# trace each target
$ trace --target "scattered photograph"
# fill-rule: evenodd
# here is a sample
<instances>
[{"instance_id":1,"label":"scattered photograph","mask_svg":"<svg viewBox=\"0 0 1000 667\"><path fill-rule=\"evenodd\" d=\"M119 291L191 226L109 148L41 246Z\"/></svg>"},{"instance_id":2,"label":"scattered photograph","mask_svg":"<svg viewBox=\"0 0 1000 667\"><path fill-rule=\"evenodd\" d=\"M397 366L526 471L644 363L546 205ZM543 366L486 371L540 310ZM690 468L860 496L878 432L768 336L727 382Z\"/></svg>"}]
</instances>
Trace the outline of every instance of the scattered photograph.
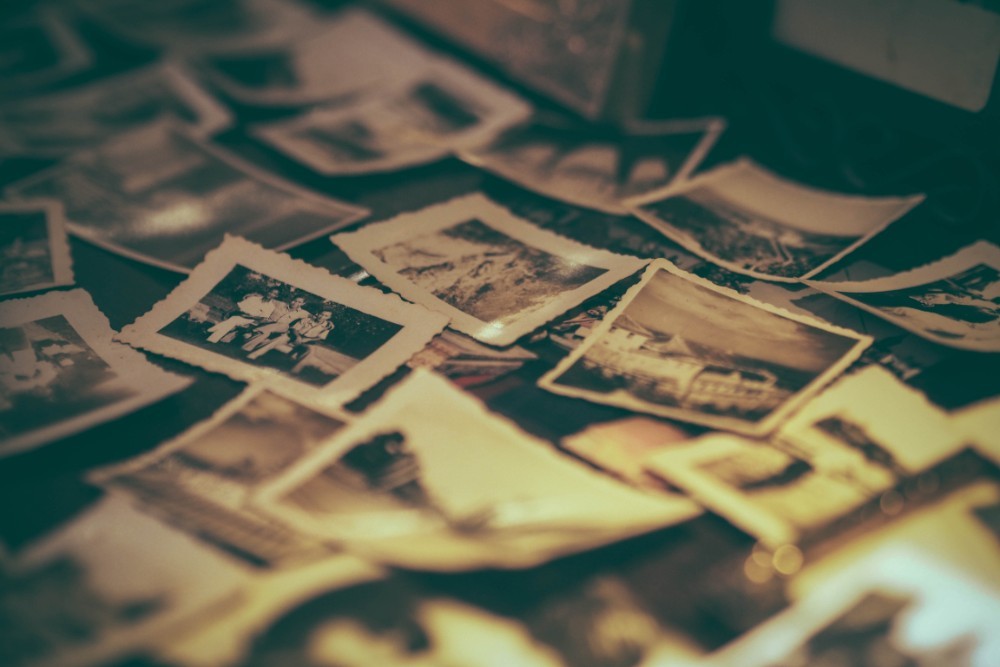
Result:
<instances>
[{"instance_id":1,"label":"scattered photograph","mask_svg":"<svg viewBox=\"0 0 1000 667\"><path fill-rule=\"evenodd\" d=\"M222 54L208 54L195 65L203 75L233 99L250 105L294 107L322 103L345 104L375 88L384 88L420 75L431 59L431 53L417 42L375 15L362 9L350 8L312 22L308 30L295 38L269 47Z\"/></svg>"},{"instance_id":2,"label":"scattered photograph","mask_svg":"<svg viewBox=\"0 0 1000 667\"><path fill-rule=\"evenodd\" d=\"M645 261L590 248L535 227L477 192L365 227L358 231L331 236L332 242L384 284L409 299L449 316L452 327L486 344L506 346L643 267Z\"/></svg>"},{"instance_id":3,"label":"scattered photograph","mask_svg":"<svg viewBox=\"0 0 1000 667\"><path fill-rule=\"evenodd\" d=\"M730 270L764 280L794 282L813 277L867 241L921 202L924 195L901 197L878 197L852 196L813 189L782 178L744 158L655 192L631 199L626 204L633 213L659 231L692 251Z\"/></svg>"},{"instance_id":4,"label":"scattered photograph","mask_svg":"<svg viewBox=\"0 0 1000 667\"><path fill-rule=\"evenodd\" d=\"M484 345L465 335L446 329L429 343L427 347L412 357L406 364L411 368L428 368L446 377L459 386L469 388L490 382L519 369L526 363L539 358L535 354L519 346L514 346L500 350Z\"/></svg>"},{"instance_id":5,"label":"scattered photograph","mask_svg":"<svg viewBox=\"0 0 1000 667\"><path fill-rule=\"evenodd\" d=\"M694 503L675 495L644 495L564 458L500 417L491 415L478 401L431 371L417 369L359 418L261 491L255 502L260 509L297 528L379 561L418 569L459 570L483 567L524 568L560 555L592 547L689 518L699 511Z\"/></svg>"},{"instance_id":6,"label":"scattered photograph","mask_svg":"<svg viewBox=\"0 0 1000 667\"><path fill-rule=\"evenodd\" d=\"M166 298L122 331L118 338L129 344L251 382L261 382L334 405L348 400L400 367L446 326L447 318L369 287L363 287L280 253L272 252L242 238L227 236L222 245L208 254L202 264Z\"/></svg>"},{"instance_id":7,"label":"scattered photograph","mask_svg":"<svg viewBox=\"0 0 1000 667\"><path fill-rule=\"evenodd\" d=\"M106 421L122 416L179 391L189 385L189 380L163 371L146 360L143 355L112 341L113 332L85 290L47 292L35 297L6 301L1 304L0 349L0 456L5 456L59 439Z\"/></svg>"},{"instance_id":8,"label":"scattered photograph","mask_svg":"<svg viewBox=\"0 0 1000 667\"><path fill-rule=\"evenodd\" d=\"M34 201L21 204L9 204L0 202L0 296L9 295L73 283L70 252L65 228L66 224L61 204L49 201Z\"/></svg>"},{"instance_id":9,"label":"scattered photograph","mask_svg":"<svg viewBox=\"0 0 1000 667\"><path fill-rule=\"evenodd\" d=\"M227 233L241 235L268 248L283 250L334 231L367 215L367 210L306 191L257 168L200 139L174 123L157 123L115 138L94 151L80 154L57 166L9 186L7 190L12 199L52 198L63 202L71 234L132 259L187 274Z\"/></svg>"},{"instance_id":10,"label":"scattered photograph","mask_svg":"<svg viewBox=\"0 0 1000 667\"><path fill-rule=\"evenodd\" d=\"M119 134L168 118L186 126L197 136L206 137L230 125L231 117L229 111L202 89L180 64L167 62L82 84L69 89L0 104L0 148L9 153L37 157L61 158L76 152L94 148Z\"/></svg>"},{"instance_id":11,"label":"scattered photograph","mask_svg":"<svg viewBox=\"0 0 1000 667\"><path fill-rule=\"evenodd\" d=\"M57 12L37 9L6 20L0 30L0 90L7 92L18 92L58 82L89 67L93 59L92 53L69 23Z\"/></svg>"},{"instance_id":12,"label":"scattered photograph","mask_svg":"<svg viewBox=\"0 0 1000 667\"><path fill-rule=\"evenodd\" d=\"M561 201L619 216L630 213L621 200L660 190L671 183L685 179L705 157L724 129L726 123L719 117L643 124L605 138L595 137L593 126L559 120L539 120L531 125L512 129L487 146L460 152L461 159L530 190Z\"/></svg>"},{"instance_id":13,"label":"scattered photograph","mask_svg":"<svg viewBox=\"0 0 1000 667\"><path fill-rule=\"evenodd\" d=\"M124 498L107 497L72 523L0 568L0 644L6 666L49 665L81 666L108 663L160 640L164 633L219 604L233 600L247 580L246 572L188 537L131 508Z\"/></svg>"},{"instance_id":14,"label":"scattered photograph","mask_svg":"<svg viewBox=\"0 0 1000 667\"><path fill-rule=\"evenodd\" d=\"M289 530L283 525L247 509L247 501L259 486L278 475L343 427L349 419L342 414L310 406L270 389L254 386L221 408L212 418L193 427L179 437L149 454L126 463L92 473L91 480L137 499L154 514L187 532L257 564L271 566L330 553L314 542Z\"/></svg>"},{"instance_id":15,"label":"scattered photograph","mask_svg":"<svg viewBox=\"0 0 1000 667\"><path fill-rule=\"evenodd\" d=\"M541 387L555 393L712 427L761 436L774 429L785 415L848 367L871 342L870 337L787 312L751 299L680 270L664 260L656 260L641 279L580 345L539 381Z\"/></svg>"},{"instance_id":16,"label":"scattered photograph","mask_svg":"<svg viewBox=\"0 0 1000 667\"><path fill-rule=\"evenodd\" d=\"M1000 248L986 241L981 241L939 261L893 276L863 281L841 282L809 281L810 286L872 313L900 327L935 343L957 348L982 352L1000 352Z\"/></svg>"},{"instance_id":17,"label":"scattered photograph","mask_svg":"<svg viewBox=\"0 0 1000 667\"><path fill-rule=\"evenodd\" d=\"M394 170L438 160L461 148L485 142L508 127L522 121L530 115L531 107L513 94L503 90L456 63L437 59L425 67L419 76L376 96L363 97L359 102L316 108L291 119L256 126L253 131L256 136L279 151L323 174L359 174Z\"/></svg>"}]
</instances>

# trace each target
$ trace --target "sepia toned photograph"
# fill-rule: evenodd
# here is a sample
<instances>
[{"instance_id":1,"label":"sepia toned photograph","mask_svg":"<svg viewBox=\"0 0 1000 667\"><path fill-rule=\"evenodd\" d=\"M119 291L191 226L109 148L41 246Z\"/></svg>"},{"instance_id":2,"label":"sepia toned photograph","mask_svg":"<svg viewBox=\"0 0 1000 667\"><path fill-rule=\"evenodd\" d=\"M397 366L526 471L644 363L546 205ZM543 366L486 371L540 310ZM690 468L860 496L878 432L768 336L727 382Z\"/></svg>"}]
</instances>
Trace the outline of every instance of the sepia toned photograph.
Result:
<instances>
[{"instance_id":1,"label":"sepia toned photograph","mask_svg":"<svg viewBox=\"0 0 1000 667\"><path fill-rule=\"evenodd\" d=\"M411 368L427 368L449 379L459 386L469 388L490 382L520 369L526 363L539 358L535 354L519 346L514 346L500 350L480 343L465 335L447 329L431 341L428 346L412 357L406 364Z\"/></svg>"},{"instance_id":2,"label":"sepia toned photograph","mask_svg":"<svg viewBox=\"0 0 1000 667\"><path fill-rule=\"evenodd\" d=\"M299 396L302 392L331 404L350 399L399 367L443 329L448 319L372 288L362 287L282 254L270 251L241 238L228 236L222 245L213 251L170 295L121 332L119 339L144 349L179 359L241 380L270 382Z\"/></svg>"},{"instance_id":3,"label":"sepia toned photograph","mask_svg":"<svg viewBox=\"0 0 1000 667\"><path fill-rule=\"evenodd\" d=\"M45 444L131 412L179 391L190 383L187 379L166 372L147 361L143 355L112 341L113 330L84 290L47 292L36 297L6 301L2 304L3 315L0 337L0 457Z\"/></svg>"},{"instance_id":4,"label":"sepia toned photograph","mask_svg":"<svg viewBox=\"0 0 1000 667\"><path fill-rule=\"evenodd\" d=\"M56 201L35 201L22 204L0 203L0 296L4 296L72 283L73 279L70 253L62 208Z\"/></svg>"},{"instance_id":5,"label":"sepia toned photograph","mask_svg":"<svg viewBox=\"0 0 1000 667\"><path fill-rule=\"evenodd\" d=\"M69 667L111 663L112 659L123 658L160 641L166 632L221 603L234 601L247 578L245 571L190 538L131 508L124 498L105 498L72 521L0 568L0 640L5 666L62 665Z\"/></svg>"},{"instance_id":6,"label":"sepia toned photograph","mask_svg":"<svg viewBox=\"0 0 1000 667\"><path fill-rule=\"evenodd\" d=\"M933 342L951 347L982 352L1000 352L1000 248L986 241L980 241L936 262L893 276L863 281L843 282L811 281L810 286L878 316L898 326Z\"/></svg>"},{"instance_id":7,"label":"sepia toned photograph","mask_svg":"<svg viewBox=\"0 0 1000 667\"><path fill-rule=\"evenodd\" d=\"M531 112L531 107L519 98L455 63L436 58L415 78L378 95L363 97L357 102L316 108L292 119L257 126L252 130L256 136L279 151L321 173L329 175L381 172L413 166L437 160L460 148L485 142L508 127L524 120Z\"/></svg>"},{"instance_id":8,"label":"sepia toned photograph","mask_svg":"<svg viewBox=\"0 0 1000 667\"><path fill-rule=\"evenodd\" d=\"M539 381L541 388L560 394L723 429L759 436L772 430L787 413L848 367L872 341L867 336L783 311L681 271L662 259L649 266L640 283L630 289L618 304L580 345Z\"/></svg>"},{"instance_id":9,"label":"sepia toned photograph","mask_svg":"<svg viewBox=\"0 0 1000 667\"><path fill-rule=\"evenodd\" d=\"M484 343L501 346L508 345L643 267L645 261L591 248L541 230L477 193L367 226L359 231L332 236L332 241L381 282L412 301L449 316L452 327Z\"/></svg>"},{"instance_id":10,"label":"sepia toned photograph","mask_svg":"<svg viewBox=\"0 0 1000 667\"><path fill-rule=\"evenodd\" d=\"M172 119L188 128L198 137L207 137L231 124L230 112L196 83L194 77L182 66L173 62L164 62L86 83L67 89L0 104L0 146L8 153L30 156L60 158L79 151L96 147L120 133L127 132L164 119Z\"/></svg>"},{"instance_id":11,"label":"sepia toned photograph","mask_svg":"<svg viewBox=\"0 0 1000 667\"><path fill-rule=\"evenodd\" d=\"M117 137L93 151L77 155L69 161L9 186L7 192L13 199L52 198L64 202L70 233L126 257L186 274L228 234L238 234L267 247L280 251L329 233L364 217L368 210L304 190L240 160L172 123L157 123Z\"/></svg>"},{"instance_id":12,"label":"sepia toned photograph","mask_svg":"<svg viewBox=\"0 0 1000 667\"><path fill-rule=\"evenodd\" d=\"M344 426L349 417L326 409L321 410L267 388L250 387L208 419L149 454L112 468L105 468L90 475L92 481L136 498L151 512L193 535L221 547L258 565L272 565L314 557L328 552L315 543L289 530L284 526L246 508L248 499L260 485L277 476Z\"/></svg>"},{"instance_id":13,"label":"sepia toned photograph","mask_svg":"<svg viewBox=\"0 0 1000 667\"><path fill-rule=\"evenodd\" d=\"M603 138L590 127L559 118L537 120L529 126L512 128L489 145L461 152L460 157L471 164L535 192L568 203L619 216L629 213L622 200L647 194L684 179L701 163L725 128L723 119L713 118L644 123Z\"/></svg>"},{"instance_id":14,"label":"sepia toned photograph","mask_svg":"<svg viewBox=\"0 0 1000 667\"><path fill-rule=\"evenodd\" d=\"M813 277L863 244L922 201L923 195L904 197L876 197L852 196L815 189L784 179L745 158L716 168L690 180L625 202L631 211L654 228L692 251L730 270L764 280L794 282Z\"/></svg>"},{"instance_id":15,"label":"sepia toned photograph","mask_svg":"<svg viewBox=\"0 0 1000 667\"><path fill-rule=\"evenodd\" d=\"M488 413L483 405L434 373L420 368L399 383L362 416L262 490L255 503L259 509L292 526L382 562L435 570L461 570L479 567L526 567L569 553L687 519L699 510L691 501L671 495L651 496L629 489L564 458L502 418Z\"/></svg>"},{"instance_id":16,"label":"sepia toned photograph","mask_svg":"<svg viewBox=\"0 0 1000 667\"><path fill-rule=\"evenodd\" d=\"M0 26L0 92L19 92L55 83L83 70L93 63L93 55L75 29L57 12L41 8L26 12Z\"/></svg>"}]
</instances>

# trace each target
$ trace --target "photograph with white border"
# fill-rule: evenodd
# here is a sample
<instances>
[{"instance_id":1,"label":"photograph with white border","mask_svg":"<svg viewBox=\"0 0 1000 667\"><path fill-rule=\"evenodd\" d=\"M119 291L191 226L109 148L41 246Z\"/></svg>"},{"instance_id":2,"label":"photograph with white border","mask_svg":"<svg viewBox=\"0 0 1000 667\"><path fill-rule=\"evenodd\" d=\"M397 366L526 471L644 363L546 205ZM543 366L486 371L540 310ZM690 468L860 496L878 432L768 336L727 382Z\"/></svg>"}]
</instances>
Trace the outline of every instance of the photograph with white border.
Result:
<instances>
[{"instance_id":1,"label":"photograph with white border","mask_svg":"<svg viewBox=\"0 0 1000 667\"><path fill-rule=\"evenodd\" d=\"M117 135L169 117L188 127L198 137L207 137L229 126L233 120L230 112L200 86L183 65L170 61L166 61L66 89L0 104L0 147L14 154L58 158L83 150L94 148Z\"/></svg>"},{"instance_id":2,"label":"photograph with white border","mask_svg":"<svg viewBox=\"0 0 1000 667\"><path fill-rule=\"evenodd\" d=\"M846 369L871 344L872 338L759 302L681 270L665 260L656 260L646 270L640 282L629 290L614 309L604 317L587 338L539 381L539 386L555 393L751 435L763 435L773 430L788 413Z\"/></svg>"},{"instance_id":3,"label":"photograph with white border","mask_svg":"<svg viewBox=\"0 0 1000 667\"><path fill-rule=\"evenodd\" d=\"M304 394L327 405L340 405L387 376L428 344L446 326L448 318L371 287L363 287L284 254L271 251L240 237L227 236L222 245L209 253L184 282L117 336L123 342L248 382L267 382L296 396Z\"/></svg>"},{"instance_id":4,"label":"photograph with white border","mask_svg":"<svg viewBox=\"0 0 1000 667\"><path fill-rule=\"evenodd\" d=\"M537 193L568 203L620 216L630 214L621 200L659 190L671 183L684 180L703 160L724 130L725 120L713 118L633 123L622 136L595 139L593 127L540 118L530 125L511 129L489 145L460 152L459 157L469 163Z\"/></svg>"},{"instance_id":5,"label":"photograph with white border","mask_svg":"<svg viewBox=\"0 0 1000 667\"><path fill-rule=\"evenodd\" d=\"M384 284L406 298L449 316L452 327L486 344L506 346L642 268L647 261L595 249L538 228L479 193L474 193L332 237L332 242Z\"/></svg>"},{"instance_id":6,"label":"photograph with white border","mask_svg":"<svg viewBox=\"0 0 1000 667\"><path fill-rule=\"evenodd\" d=\"M192 134L189 130L171 122L159 122L121 135L94 150L79 154L59 165L8 186L7 193L14 200L44 197L63 201L70 232L80 238L126 257L173 271L187 273L228 234L236 234L274 250L283 250L335 231L368 215L368 210L311 192L262 170Z\"/></svg>"},{"instance_id":7,"label":"photograph with white border","mask_svg":"<svg viewBox=\"0 0 1000 667\"><path fill-rule=\"evenodd\" d=\"M351 418L331 409L309 405L296 398L261 385L252 385L210 417L153 451L124 463L94 471L87 477L91 481L134 498L148 511L194 536L220 546L259 565L274 565L330 554L318 544L247 508L247 501L260 485L275 477L345 426Z\"/></svg>"},{"instance_id":8,"label":"photograph with white border","mask_svg":"<svg viewBox=\"0 0 1000 667\"><path fill-rule=\"evenodd\" d=\"M71 258L62 206L58 202L37 200L20 203L0 203L0 296L4 296L58 286L72 284L74 279Z\"/></svg>"},{"instance_id":9,"label":"photograph with white border","mask_svg":"<svg viewBox=\"0 0 1000 667\"><path fill-rule=\"evenodd\" d=\"M0 302L0 408L0 457L5 456L63 438L93 426L122 416L179 391L190 384L189 379L166 372L146 360L144 355L112 341L113 332L107 320L83 289L54 291L33 297Z\"/></svg>"},{"instance_id":10,"label":"photograph with white border","mask_svg":"<svg viewBox=\"0 0 1000 667\"><path fill-rule=\"evenodd\" d=\"M417 76L376 95L364 97L359 102L316 108L292 119L257 125L251 129L254 135L277 150L323 174L329 175L383 172L431 162L465 147L486 142L507 128L523 121L531 114L532 108L520 98L456 63L436 58Z\"/></svg>"},{"instance_id":11,"label":"photograph with white border","mask_svg":"<svg viewBox=\"0 0 1000 667\"><path fill-rule=\"evenodd\" d=\"M980 241L938 261L891 276L862 281L838 282L808 281L809 286L874 314L904 329L933 342L952 347L981 352L1000 352L1000 248L986 241Z\"/></svg>"},{"instance_id":12,"label":"photograph with white border","mask_svg":"<svg viewBox=\"0 0 1000 667\"><path fill-rule=\"evenodd\" d=\"M7 92L25 90L55 83L89 67L93 61L93 54L76 31L59 12L40 8L22 14L6 22L0 32L0 91Z\"/></svg>"},{"instance_id":13,"label":"photograph with white border","mask_svg":"<svg viewBox=\"0 0 1000 667\"><path fill-rule=\"evenodd\" d=\"M747 158L714 168L689 180L625 202L632 213L660 232L697 254L730 270L764 280L795 282L815 276L866 242L924 200L921 194L904 197L872 197L841 194L805 186L776 175Z\"/></svg>"},{"instance_id":14,"label":"photograph with white border","mask_svg":"<svg viewBox=\"0 0 1000 667\"><path fill-rule=\"evenodd\" d=\"M701 511L691 500L670 494L644 495L563 456L503 418L488 412L484 405L437 374L418 368L359 418L259 493L256 506L293 526L378 561L422 569L461 570L480 567L527 568L560 555L586 549L689 519Z\"/></svg>"}]
</instances>

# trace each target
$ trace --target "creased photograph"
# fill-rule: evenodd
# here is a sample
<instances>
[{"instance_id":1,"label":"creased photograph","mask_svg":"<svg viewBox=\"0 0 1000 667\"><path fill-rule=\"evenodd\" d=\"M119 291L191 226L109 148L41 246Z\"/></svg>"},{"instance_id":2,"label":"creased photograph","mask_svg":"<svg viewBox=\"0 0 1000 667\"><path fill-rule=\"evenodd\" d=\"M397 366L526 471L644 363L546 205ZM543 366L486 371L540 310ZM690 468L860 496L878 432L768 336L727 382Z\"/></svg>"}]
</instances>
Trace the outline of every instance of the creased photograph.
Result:
<instances>
[{"instance_id":1,"label":"creased photograph","mask_svg":"<svg viewBox=\"0 0 1000 667\"><path fill-rule=\"evenodd\" d=\"M563 458L501 417L491 415L482 404L434 373L419 368L395 387L368 412L261 491L255 502L260 509L295 527L382 562L429 570L462 570L480 567L527 567L566 553L578 551L688 519L699 511L688 499L670 495L647 496Z\"/></svg>"},{"instance_id":2,"label":"creased photograph","mask_svg":"<svg viewBox=\"0 0 1000 667\"><path fill-rule=\"evenodd\" d=\"M446 327L447 318L370 287L363 287L280 253L272 252L242 238L227 236L222 246L210 252L190 276L152 309L120 332L119 339L130 344L248 382L264 382L333 406L350 399L400 367Z\"/></svg>"},{"instance_id":3,"label":"creased photograph","mask_svg":"<svg viewBox=\"0 0 1000 667\"><path fill-rule=\"evenodd\" d=\"M55 291L29 298L9 300L0 304L0 458L68 436L100 423L122 416L179 391L191 383L188 379L164 371L146 360L143 355L113 341L108 321L84 290Z\"/></svg>"},{"instance_id":4,"label":"creased photograph","mask_svg":"<svg viewBox=\"0 0 1000 667\"><path fill-rule=\"evenodd\" d=\"M14 199L51 198L63 201L70 233L126 257L186 274L228 234L240 235L267 247L280 251L330 233L365 216L368 210L305 190L274 176L197 137L172 122L157 123L117 137L93 151L76 155L69 161L9 186L7 192Z\"/></svg>"},{"instance_id":5,"label":"creased photograph","mask_svg":"<svg viewBox=\"0 0 1000 667\"><path fill-rule=\"evenodd\" d=\"M38 200L17 204L0 203L0 296L4 296L73 283L72 263L66 230L66 222L59 202Z\"/></svg>"},{"instance_id":6,"label":"creased photograph","mask_svg":"<svg viewBox=\"0 0 1000 667\"><path fill-rule=\"evenodd\" d=\"M981 352L1000 352L1000 248L985 240L962 249L953 255L915 269L887 277L862 281L840 282L810 281L810 286L887 320L893 324L933 342L952 347Z\"/></svg>"},{"instance_id":7,"label":"creased photograph","mask_svg":"<svg viewBox=\"0 0 1000 667\"><path fill-rule=\"evenodd\" d=\"M846 369L872 341L869 337L775 308L681 271L665 260L656 260L646 271L641 282L630 289L618 304L572 352L538 382L542 388L560 394L716 428L760 436L774 429L786 414Z\"/></svg>"},{"instance_id":8,"label":"creased photograph","mask_svg":"<svg viewBox=\"0 0 1000 667\"><path fill-rule=\"evenodd\" d=\"M452 327L484 343L500 346L508 345L620 280L640 270L646 261L591 248L535 227L478 192L364 227L360 231L335 235L330 240L384 284L410 300L449 316Z\"/></svg>"},{"instance_id":9,"label":"creased photograph","mask_svg":"<svg viewBox=\"0 0 1000 667\"><path fill-rule=\"evenodd\" d=\"M804 186L776 175L744 157L691 179L625 202L631 211L654 228L692 251L730 270L764 280L794 282L813 277L860 246L922 202L923 194L904 197L872 197L840 194Z\"/></svg>"}]
</instances>

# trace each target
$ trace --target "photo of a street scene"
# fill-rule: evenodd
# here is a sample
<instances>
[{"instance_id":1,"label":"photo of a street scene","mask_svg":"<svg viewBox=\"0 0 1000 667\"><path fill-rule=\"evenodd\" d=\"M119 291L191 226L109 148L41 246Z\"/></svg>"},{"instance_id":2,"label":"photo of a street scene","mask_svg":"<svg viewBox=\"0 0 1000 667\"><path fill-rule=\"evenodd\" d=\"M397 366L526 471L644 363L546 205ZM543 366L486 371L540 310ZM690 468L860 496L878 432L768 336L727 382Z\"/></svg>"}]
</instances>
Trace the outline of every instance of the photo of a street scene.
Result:
<instances>
[{"instance_id":1,"label":"photo of a street scene","mask_svg":"<svg viewBox=\"0 0 1000 667\"><path fill-rule=\"evenodd\" d=\"M382 347L401 330L402 326L334 302L242 266L238 264L193 307L158 332L163 335L246 364L273 369L292 379L319 387L329 383Z\"/></svg>"}]
</instances>

